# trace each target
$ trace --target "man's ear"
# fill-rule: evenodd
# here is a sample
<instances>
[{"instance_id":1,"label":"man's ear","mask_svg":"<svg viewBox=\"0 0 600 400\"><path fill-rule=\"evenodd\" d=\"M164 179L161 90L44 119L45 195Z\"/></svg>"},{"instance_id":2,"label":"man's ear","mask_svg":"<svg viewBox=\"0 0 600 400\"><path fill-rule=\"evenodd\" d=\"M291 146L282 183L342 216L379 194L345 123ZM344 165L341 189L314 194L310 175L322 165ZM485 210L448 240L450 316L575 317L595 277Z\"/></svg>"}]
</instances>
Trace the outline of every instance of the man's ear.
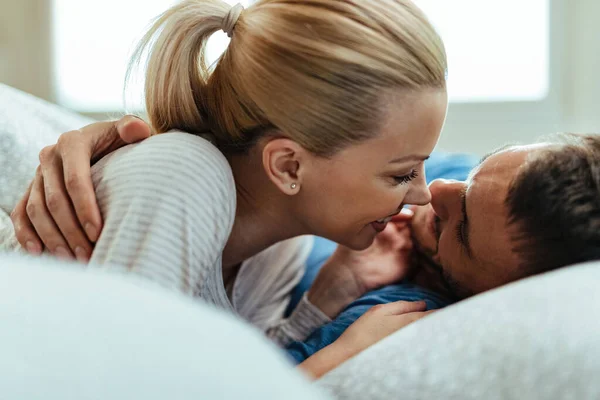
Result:
<instances>
[{"instance_id":1,"label":"man's ear","mask_svg":"<svg viewBox=\"0 0 600 400\"><path fill-rule=\"evenodd\" d=\"M263 146L262 155L263 167L269 179L285 194L292 195L298 193L301 187L307 152L304 148L294 141L286 138L275 138L270 140Z\"/></svg>"}]
</instances>

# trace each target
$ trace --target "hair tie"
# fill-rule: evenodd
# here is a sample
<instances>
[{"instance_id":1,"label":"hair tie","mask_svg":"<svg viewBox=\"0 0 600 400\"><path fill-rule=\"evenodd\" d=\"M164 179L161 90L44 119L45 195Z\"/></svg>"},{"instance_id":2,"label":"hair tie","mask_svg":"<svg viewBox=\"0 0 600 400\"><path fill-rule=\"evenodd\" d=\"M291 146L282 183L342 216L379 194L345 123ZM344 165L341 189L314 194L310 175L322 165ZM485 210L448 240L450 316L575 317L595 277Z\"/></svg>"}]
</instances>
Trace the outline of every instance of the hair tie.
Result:
<instances>
[{"instance_id":1,"label":"hair tie","mask_svg":"<svg viewBox=\"0 0 600 400\"><path fill-rule=\"evenodd\" d=\"M227 36L231 38L236 24L244 8L242 4L238 3L230 9L224 18L222 24L221 28L227 35Z\"/></svg>"}]
</instances>

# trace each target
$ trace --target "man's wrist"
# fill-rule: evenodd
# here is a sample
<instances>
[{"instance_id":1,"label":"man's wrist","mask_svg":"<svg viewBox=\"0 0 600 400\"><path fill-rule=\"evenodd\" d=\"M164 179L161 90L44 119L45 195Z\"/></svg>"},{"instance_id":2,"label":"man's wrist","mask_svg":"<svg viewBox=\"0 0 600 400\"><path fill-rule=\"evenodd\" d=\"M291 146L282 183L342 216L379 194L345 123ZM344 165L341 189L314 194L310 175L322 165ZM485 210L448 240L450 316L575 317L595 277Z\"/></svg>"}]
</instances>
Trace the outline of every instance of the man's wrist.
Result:
<instances>
[{"instance_id":1,"label":"man's wrist","mask_svg":"<svg viewBox=\"0 0 600 400\"><path fill-rule=\"evenodd\" d=\"M346 294L330 293L337 291L333 289L329 291L314 290L310 289L307 295L307 299L309 302L320 310L331 319L333 319L345 308L358 297L353 296Z\"/></svg>"},{"instance_id":2,"label":"man's wrist","mask_svg":"<svg viewBox=\"0 0 600 400\"><path fill-rule=\"evenodd\" d=\"M365 293L365 289L356 279L349 269L339 264L338 265L326 264L317 277L307 294L308 301L319 309L329 317L333 319L345 308L352 302L361 296Z\"/></svg>"},{"instance_id":3,"label":"man's wrist","mask_svg":"<svg viewBox=\"0 0 600 400\"><path fill-rule=\"evenodd\" d=\"M319 351L299 365L299 368L311 377L315 379L318 379L332 370L336 368L341 364L353 356L353 354L347 350L339 340L338 340Z\"/></svg>"}]
</instances>

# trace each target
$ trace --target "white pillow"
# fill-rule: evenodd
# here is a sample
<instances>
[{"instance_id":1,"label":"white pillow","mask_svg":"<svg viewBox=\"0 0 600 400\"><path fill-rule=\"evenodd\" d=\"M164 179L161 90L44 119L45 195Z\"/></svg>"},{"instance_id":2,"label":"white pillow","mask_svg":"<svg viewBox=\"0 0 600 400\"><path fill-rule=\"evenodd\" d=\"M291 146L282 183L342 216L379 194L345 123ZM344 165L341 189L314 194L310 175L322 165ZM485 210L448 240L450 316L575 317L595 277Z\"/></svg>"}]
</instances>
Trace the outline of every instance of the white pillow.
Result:
<instances>
[{"instance_id":1,"label":"white pillow","mask_svg":"<svg viewBox=\"0 0 600 400\"><path fill-rule=\"evenodd\" d=\"M327 397L306 381L261 333L231 316L221 313L209 306L128 276L114 275L97 270L85 270L78 265L65 266L49 260L0 255L0 399L56 399L194 399L323 399Z\"/></svg>"},{"instance_id":2,"label":"white pillow","mask_svg":"<svg viewBox=\"0 0 600 400\"><path fill-rule=\"evenodd\" d=\"M0 253L5 252L16 252L21 249L20 245L17 241L9 214L4 211L5 210L0 209Z\"/></svg>"},{"instance_id":3,"label":"white pillow","mask_svg":"<svg viewBox=\"0 0 600 400\"><path fill-rule=\"evenodd\" d=\"M93 121L0 83L0 208L6 212L10 212L27 187L33 177L38 163L38 153L44 146L56 143L59 135L64 132L83 127Z\"/></svg>"},{"instance_id":4,"label":"white pillow","mask_svg":"<svg viewBox=\"0 0 600 400\"><path fill-rule=\"evenodd\" d=\"M322 378L318 385L341 399L363 400L368 399L441 399L452 400L487 399L600 399L600 293L600 262L568 268L513 284L468 300L438 312L404 329L357 356Z\"/></svg>"}]
</instances>

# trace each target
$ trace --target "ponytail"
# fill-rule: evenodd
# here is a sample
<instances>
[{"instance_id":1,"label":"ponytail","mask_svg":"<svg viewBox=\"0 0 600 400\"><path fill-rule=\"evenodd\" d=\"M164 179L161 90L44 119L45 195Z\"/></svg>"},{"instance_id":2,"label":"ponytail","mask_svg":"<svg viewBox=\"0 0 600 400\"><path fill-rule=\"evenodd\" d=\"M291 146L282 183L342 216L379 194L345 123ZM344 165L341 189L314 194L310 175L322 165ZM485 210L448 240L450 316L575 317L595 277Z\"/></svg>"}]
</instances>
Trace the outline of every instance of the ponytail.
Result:
<instances>
[{"instance_id":1,"label":"ponytail","mask_svg":"<svg viewBox=\"0 0 600 400\"><path fill-rule=\"evenodd\" d=\"M248 149L259 138L274 131L295 141L309 151L319 155L329 155L347 146L371 138L378 133L385 96L391 90L446 89L446 56L443 43L423 13L409 0L259 0L242 12L240 6L232 7L221 0L184 0L160 16L138 46L129 69L144 56L148 56L145 90L147 113L152 126L158 134L173 129L194 133L211 132L222 151ZM205 49L209 37L222 28L232 37L228 47L212 69L206 65Z\"/></svg>"},{"instance_id":2,"label":"ponytail","mask_svg":"<svg viewBox=\"0 0 600 400\"><path fill-rule=\"evenodd\" d=\"M127 79L129 79L134 66L147 54L148 59L145 83L145 104L150 123L156 132L161 133L172 129L176 129L192 133L206 132L208 128L206 113L206 88L210 73L205 50L208 39L212 34L221 29L223 21L232 7L220 0L186 0L176 5L158 17L154 24L144 36L135 51L128 68Z\"/></svg>"}]
</instances>

